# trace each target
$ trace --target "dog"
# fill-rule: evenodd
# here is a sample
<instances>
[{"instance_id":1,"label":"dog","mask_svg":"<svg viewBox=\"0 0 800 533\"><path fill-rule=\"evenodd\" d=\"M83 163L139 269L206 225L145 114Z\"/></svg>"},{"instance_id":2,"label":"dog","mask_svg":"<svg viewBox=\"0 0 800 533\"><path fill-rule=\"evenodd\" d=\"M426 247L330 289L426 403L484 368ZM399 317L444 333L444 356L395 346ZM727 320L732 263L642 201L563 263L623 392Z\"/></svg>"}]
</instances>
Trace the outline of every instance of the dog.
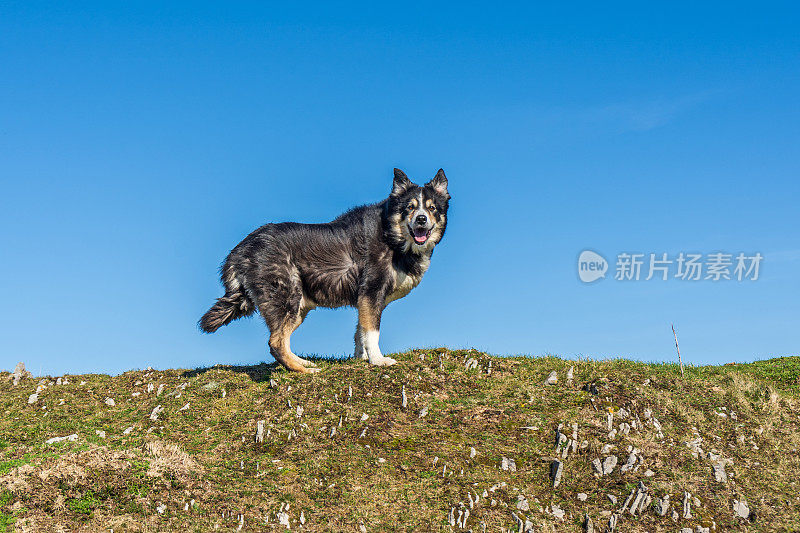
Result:
<instances>
[{"instance_id":1,"label":"dog","mask_svg":"<svg viewBox=\"0 0 800 533\"><path fill-rule=\"evenodd\" d=\"M355 356L381 366L395 365L396 360L382 355L378 343L382 311L389 303L403 297L419 284L429 265L434 248L445 235L450 196L447 177L442 169L423 187L413 183L403 171L395 168L391 193L388 198L378 203L353 208L329 223L311 224L288 222L264 225L250 234L231 251L221 267L221 279L226 292L199 321L200 330L210 333L239 318L259 312L271 332L268 343L271 355L288 370L305 373L319 371L313 362L297 356L290 350L290 336L302 323L309 311L317 307L332 308L351 306L359 310L355 338Z\"/></svg>"}]
</instances>

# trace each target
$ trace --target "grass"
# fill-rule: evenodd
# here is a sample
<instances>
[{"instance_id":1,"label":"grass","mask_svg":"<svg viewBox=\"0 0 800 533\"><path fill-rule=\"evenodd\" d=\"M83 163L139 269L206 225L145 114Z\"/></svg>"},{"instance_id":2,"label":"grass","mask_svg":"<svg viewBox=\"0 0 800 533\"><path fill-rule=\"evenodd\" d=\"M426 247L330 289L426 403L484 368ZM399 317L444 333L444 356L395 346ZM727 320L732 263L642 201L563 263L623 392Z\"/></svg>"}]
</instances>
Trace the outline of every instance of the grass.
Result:
<instances>
[{"instance_id":1,"label":"grass","mask_svg":"<svg viewBox=\"0 0 800 533\"><path fill-rule=\"evenodd\" d=\"M69 383L58 385L53 377L28 379L13 387L3 372L0 381L0 530L164 531L173 530L284 531L287 520L292 530L317 531L480 531L518 530L515 515L533 523L536 531L579 531L586 515L601 528L642 480L654 499L669 494L674 502L689 492L700 500L689 518L659 517L651 506L639 516L620 513L618 531L674 531L683 527L714 526L717 531L800 531L800 356L743 364L687 368L683 379L677 365L610 361L568 361L557 358L497 358L472 350L434 349L397 353L398 366L373 368L360 361L319 361L322 372L309 376L288 373L272 365L226 366L190 370L132 371L114 377L97 374L64 377ZM558 428L569 437L577 424L578 449L564 458L562 483L554 489L548 475ZM614 453L624 465L631 447L639 458L636 468L597 477L590 462ZM727 459L728 483L715 482L708 451ZM753 513L749 520L734 517L733 500L746 500ZM685 442L702 436L703 456L694 457ZM516 472L500 470L503 456L515 460ZM46 440L75 433L79 439L48 445ZM33 406L26 401L39 383L46 385ZM264 442L254 441L258 420L264 420ZM559 373L558 385L542 384L552 369ZM468 511L469 519L452 527L450 517ZM618 434L610 438L607 424L610 411ZM553 505L565 510L563 520L552 516ZM574 367L574 382L565 383L568 367ZM158 405L164 408L155 421L149 416ZM626 435L619 431L623 422L633 427ZM586 392L587 383L594 383L598 394ZM465 367L470 358L479 362L476 368ZM518 509L522 497L529 510Z\"/></svg>"}]
</instances>

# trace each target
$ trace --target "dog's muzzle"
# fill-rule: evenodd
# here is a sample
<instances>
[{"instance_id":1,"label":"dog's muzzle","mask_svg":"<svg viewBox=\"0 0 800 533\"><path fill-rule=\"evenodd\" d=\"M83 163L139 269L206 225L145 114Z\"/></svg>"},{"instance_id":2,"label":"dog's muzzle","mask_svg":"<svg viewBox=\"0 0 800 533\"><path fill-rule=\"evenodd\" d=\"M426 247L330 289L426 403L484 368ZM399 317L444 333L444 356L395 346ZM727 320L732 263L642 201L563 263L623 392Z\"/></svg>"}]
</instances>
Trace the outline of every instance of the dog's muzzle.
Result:
<instances>
[{"instance_id":1,"label":"dog's muzzle","mask_svg":"<svg viewBox=\"0 0 800 533\"><path fill-rule=\"evenodd\" d=\"M420 245L424 245L430 236L431 232L433 228L426 225L421 226L417 225L409 226L409 230L413 239L416 244Z\"/></svg>"}]
</instances>

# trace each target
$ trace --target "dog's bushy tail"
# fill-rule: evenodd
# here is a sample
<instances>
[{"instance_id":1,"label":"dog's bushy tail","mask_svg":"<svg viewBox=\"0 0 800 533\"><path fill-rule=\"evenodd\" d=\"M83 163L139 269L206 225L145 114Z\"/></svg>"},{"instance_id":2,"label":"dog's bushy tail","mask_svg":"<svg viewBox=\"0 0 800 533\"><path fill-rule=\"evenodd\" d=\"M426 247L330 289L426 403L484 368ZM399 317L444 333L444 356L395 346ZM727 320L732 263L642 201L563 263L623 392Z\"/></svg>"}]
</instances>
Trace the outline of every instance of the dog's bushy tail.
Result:
<instances>
[{"instance_id":1,"label":"dog's bushy tail","mask_svg":"<svg viewBox=\"0 0 800 533\"><path fill-rule=\"evenodd\" d=\"M201 330L207 333L213 333L222 326L242 317L248 316L254 313L255 307L244 291L240 290L233 292L228 292L222 297L217 299L217 301L201 318L198 325Z\"/></svg>"}]
</instances>

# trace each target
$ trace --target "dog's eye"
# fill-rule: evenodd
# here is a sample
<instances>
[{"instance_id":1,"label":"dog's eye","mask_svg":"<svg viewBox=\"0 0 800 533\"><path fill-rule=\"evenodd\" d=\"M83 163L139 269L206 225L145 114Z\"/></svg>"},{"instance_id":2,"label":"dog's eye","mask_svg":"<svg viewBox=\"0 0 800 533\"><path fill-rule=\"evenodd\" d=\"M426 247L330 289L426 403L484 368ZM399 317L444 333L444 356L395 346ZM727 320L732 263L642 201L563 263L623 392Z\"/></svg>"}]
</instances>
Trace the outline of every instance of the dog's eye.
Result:
<instances>
[{"instance_id":1,"label":"dog's eye","mask_svg":"<svg viewBox=\"0 0 800 533\"><path fill-rule=\"evenodd\" d=\"M437 210L435 205L431 205L429 208L429 209L431 212L435 212Z\"/></svg>"}]
</instances>

